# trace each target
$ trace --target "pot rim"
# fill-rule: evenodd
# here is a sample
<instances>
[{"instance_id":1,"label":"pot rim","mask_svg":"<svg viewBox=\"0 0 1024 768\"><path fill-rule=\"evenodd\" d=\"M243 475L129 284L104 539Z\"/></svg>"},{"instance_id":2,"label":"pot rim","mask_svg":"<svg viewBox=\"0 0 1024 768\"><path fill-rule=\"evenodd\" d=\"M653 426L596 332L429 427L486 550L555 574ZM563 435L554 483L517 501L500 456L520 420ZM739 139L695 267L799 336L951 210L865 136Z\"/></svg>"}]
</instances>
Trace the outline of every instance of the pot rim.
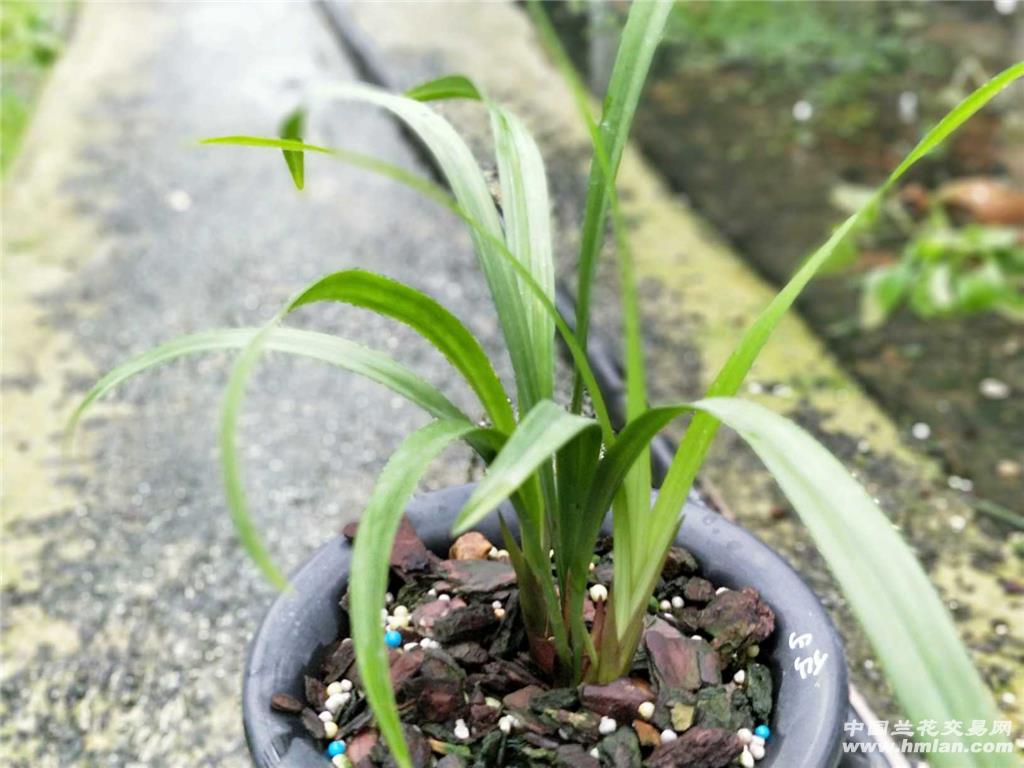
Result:
<instances>
[{"instance_id":1,"label":"pot rim","mask_svg":"<svg viewBox=\"0 0 1024 768\"><path fill-rule=\"evenodd\" d=\"M829 615L809 587L781 556L749 532L719 515L692 497L685 506L678 541L700 561L701 575L718 585L731 588L754 587L776 614L776 628L771 638L763 644L760 660L772 669L774 702L771 739L759 768L834 768L839 762L847 702L847 671L842 643ZM303 674L338 636L342 624L338 603L347 585L352 547L340 535L318 550L291 578L292 588L276 597L251 643L244 673L242 710L246 738L254 764L260 768L320 768L329 765L296 716L272 711L268 703L275 692L289 693L304 701ZM451 541L450 528L474 486L466 484L416 496L405 511L427 547L444 556ZM501 540L496 511L474 528L493 541ZM515 514L507 504L499 508L515 534ZM816 657L823 660L817 675L800 670ZM610 533L610 517L604 529Z\"/></svg>"}]
</instances>

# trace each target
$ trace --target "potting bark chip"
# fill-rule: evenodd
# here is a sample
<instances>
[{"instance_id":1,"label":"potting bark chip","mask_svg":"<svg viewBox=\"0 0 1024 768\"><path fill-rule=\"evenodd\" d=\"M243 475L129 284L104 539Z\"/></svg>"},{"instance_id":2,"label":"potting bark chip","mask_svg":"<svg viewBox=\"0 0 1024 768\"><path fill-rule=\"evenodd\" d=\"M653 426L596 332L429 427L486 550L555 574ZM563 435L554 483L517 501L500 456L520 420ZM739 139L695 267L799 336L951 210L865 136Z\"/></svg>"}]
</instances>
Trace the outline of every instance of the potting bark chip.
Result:
<instances>
[{"instance_id":1,"label":"potting bark chip","mask_svg":"<svg viewBox=\"0 0 1024 768\"><path fill-rule=\"evenodd\" d=\"M478 532L465 533L452 544L447 560L428 551L409 522L404 519L390 559L393 590L382 608L382 629L389 649L390 675L414 765L454 768L473 766L655 767L720 768L734 764L752 766L763 757L770 732L773 682L768 668L759 662L760 646L774 632L774 615L755 590L718 588L699 574L699 564L685 548L671 548L629 674L605 684L586 683L574 688L553 687L554 648L528 649L514 573L506 555ZM298 716L310 737L322 743L325 765L367 767L393 765L362 692L351 638L341 637L315 660L305 681L305 702L280 692L268 703L273 709ZM607 595L612 572L610 539L598 543L584 615L589 628ZM357 526L351 524L344 533L354 540ZM347 592L339 608L347 614Z\"/></svg>"}]
</instances>

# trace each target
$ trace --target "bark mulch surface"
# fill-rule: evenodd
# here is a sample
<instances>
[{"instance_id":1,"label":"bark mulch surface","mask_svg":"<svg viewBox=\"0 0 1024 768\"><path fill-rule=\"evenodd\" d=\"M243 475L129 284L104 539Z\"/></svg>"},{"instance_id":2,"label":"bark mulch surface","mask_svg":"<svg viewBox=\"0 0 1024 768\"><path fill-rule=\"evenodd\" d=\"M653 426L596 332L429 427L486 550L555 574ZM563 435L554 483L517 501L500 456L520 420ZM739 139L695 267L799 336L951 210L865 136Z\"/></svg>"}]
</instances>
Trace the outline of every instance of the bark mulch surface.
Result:
<instances>
[{"instance_id":1,"label":"bark mulch surface","mask_svg":"<svg viewBox=\"0 0 1024 768\"><path fill-rule=\"evenodd\" d=\"M415 766L466 766L665 767L722 768L741 756L754 726L771 721L772 681L768 668L758 661L759 645L774 631L774 615L754 589L722 590L701 577L698 563L686 549L671 549L629 674L610 683L557 688L551 684L554 654L530 654L521 618L515 576L506 556L479 533L466 534L455 541L446 560L429 552L405 520L391 557L393 591L382 626L401 633L401 645L390 652L391 678ZM342 636L314 665L306 679L304 702L280 693L270 703L275 709L294 713L325 750L325 764L344 741L344 758L334 757L337 765L393 766L362 692L351 639ZM611 586L610 539L599 543L590 582ZM587 599L584 613L589 626L605 606ZM345 530L350 539L356 533L354 526ZM340 607L347 612L347 594Z\"/></svg>"}]
</instances>

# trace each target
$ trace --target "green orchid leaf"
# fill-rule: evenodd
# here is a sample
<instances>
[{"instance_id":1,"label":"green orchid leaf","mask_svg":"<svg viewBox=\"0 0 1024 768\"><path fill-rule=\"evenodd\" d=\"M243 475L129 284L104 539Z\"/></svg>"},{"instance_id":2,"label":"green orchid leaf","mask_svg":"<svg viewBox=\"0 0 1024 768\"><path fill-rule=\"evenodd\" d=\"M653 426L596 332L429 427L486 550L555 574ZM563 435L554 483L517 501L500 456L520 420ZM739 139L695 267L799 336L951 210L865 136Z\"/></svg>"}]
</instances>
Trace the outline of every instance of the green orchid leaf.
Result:
<instances>
[{"instance_id":1,"label":"green orchid leaf","mask_svg":"<svg viewBox=\"0 0 1024 768\"><path fill-rule=\"evenodd\" d=\"M324 97L361 102L385 109L404 123L428 149L445 178L460 207L494 239L503 242L503 231L497 210L484 177L472 153L462 138L440 114L421 102L360 83L345 83L325 86L322 91ZM531 345L527 306L522 300L516 272L495 246L494 241L473 229L471 234L482 271L488 284L512 361L520 404L538 402L542 390L536 354Z\"/></svg>"},{"instance_id":2,"label":"green orchid leaf","mask_svg":"<svg viewBox=\"0 0 1024 768\"><path fill-rule=\"evenodd\" d=\"M542 40L571 89L578 111L588 126L594 146L594 158L591 163L581 238L578 272L576 330L581 343L585 346L588 333L592 287L599 253L603 243L611 192L647 75L673 4L667 0L632 3L613 67L599 128L593 119L587 90L580 80L539 2L532 0L528 6Z\"/></svg>"},{"instance_id":3,"label":"green orchid leaf","mask_svg":"<svg viewBox=\"0 0 1024 768\"><path fill-rule=\"evenodd\" d=\"M479 88L465 76L455 75L430 81L408 91L406 95L421 101L465 98L485 101L490 114L498 167L507 249L528 270L550 301L554 302L554 268L550 228L550 204L546 174L542 157L534 139L516 115L493 101L484 98ZM523 300L529 309L527 321L538 367L539 397L550 398L553 390L553 351L554 323L540 299L524 295ZM519 402L522 410L530 410L534 402Z\"/></svg>"},{"instance_id":4,"label":"green orchid leaf","mask_svg":"<svg viewBox=\"0 0 1024 768\"><path fill-rule=\"evenodd\" d=\"M585 430L599 430L596 421L569 413L551 401L541 401L524 417L489 467L487 473L461 511L456 521L455 533L463 532L517 491L542 465L571 440Z\"/></svg>"},{"instance_id":5,"label":"green orchid leaf","mask_svg":"<svg viewBox=\"0 0 1024 768\"><path fill-rule=\"evenodd\" d=\"M619 209L615 180L628 134L650 66L673 3L662 1L632 4L623 30L599 126L591 114L588 94L538 2L531 2L529 6L545 43L569 86L578 111L590 135L593 150L577 274L577 338L586 347L591 289L599 251L603 244L607 214L611 214L619 274L626 376L626 418L636 417L647 408L646 375L632 254L627 229ZM649 451L643 447L641 460L632 466L615 501L614 534L619 555L615 559L615 582L628 592L636 576L636 565L646 559L646 519L650 504L651 473ZM574 382L571 410L579 413L582 403L582 382L578 376ZM630 605L625 600L615 603L622 623Z\"/></svg>"},{"instance_id":6,"label":"green orchid leaf","mask_svg":"<svg viewBox=\"0 0 1024 768\"><path fill-rule=\"evenodd\" d=\"M481 94L473 82L467 77L460 75L448 75L422 83L406 91L405 96L416 101L425 102L452 99L481 100Z\"/></svg>"},{"instance_id":7,"label":"green orchid leaf","mask_svg":"<svg viewBox=\"0 0 1024 768\"><path fill-rule=\"evenodd\" d=\"M248 509L241 466L236 444L237 424L248 380L270 336L282 318L299 307L318 301L338 301L365 308L407 324L436 346L465 378L476 393L499 433L509 434L516 424L510 403L486 355L475 338L453 315L428 296L396 281L361 270L348 270L330 275L317 281L305 290L253 337L237 358L226 386L222 410L220 432L221 464L227 502L235 528L246 550L271 583L283 588L285 581L262 543Z\"/></svg>"},{"instance_id":8,"label":"green orchid leaf","mask_svg":"<svg viewBox=\"0 0 1024 768\"><path fill-rule=\"evenodd\" d=\"M454 441L466 438L480 429L471 423L460 420L438 420L420 429L405 439L382 470L360 522L355 542L350 573L359 575L349 581L349 597L351 608L352 636L356 651L356 660L363 689L376 717L377 726L395 761L404 768L410 768L412 763L402 729L391 683L387 649L381 624L381 610L384 605L392 547L405 509L422 476L434 459Z\"/></svg>"},{"instance_id":9,"label":"green orchid leaf","mask_svg":"<svg viewBox=\"0 0 1024 768\"><path fill-rule=\"evenodd\" d=\"M364 376L383 384L437 418L468 418L439 391L389 355L369 349L348 340L327 334L290 328L274 328L266 339L266 349L322 361ZM260 330L252 328L204 331L165 342L114 368L94 384L78 404L68 420L66 431L69 439L89 408L98 400L125 381L152 368L188 355L245 348Z\"/></svg>"},{"instance_id":10,"label":"green orchid leaf","mask_svg":"<svg viewBox=\"0 0 1024 768\"><path fill-rule=\"evenodd\" d=\"M992 697L972 664L949 614L918 561L889 520L851 473L820 443L793 422L756 403L732 398L711 398L692 405L712 415L741 435L764 462L804 523L839 584L846 599L868 637L905 712L912 720L961 721L998 720ZM929 753L929 765L952 768L1008 768L1017 764L1012 754L969 753L973 743L993 742L992 736L965 736L963 754Z\"/></svg>"},{"instance_id":11,"label":"green orchid leaf","mask_svg":"<svg viewBox=\"0 0 1024 768\"><path fill-rule=\"evenodd\" d=\"M282 139L291 140L301 142L305 123L306 115L304 110L300 108L291 113L283 122L280 129L280 135ZM296 188L300 190L304 189L304 151L292 150L283 150L284 158Z\"/></svg>"},{"instance_id":12,"label":"green orchid leaf","mask_svg":"<svg viewBox=\"0 0 1024 768\"><path fill-rule=\"evenodd\" d=\"M554 265L550 227L551 209L544 163L536 143L517 116L497 105L489 104L498 167L507 246L514 256L529 272L552 304L555 297ZM553 390L554 368L554 323L541 300L524 291L520 300L524 306L530 339L536 361L537 395L540 399L551 398ZM535 402L520 402L520 409L530 410Z\"/></svg>"},{"instance_id":13,"label":"green orchid leaf","mask_svg":"<svg viewBox=\"0 0 1024 768\"><path fill-rule=\"evenodd\" d=\"M359 269L337 272L320 279L306 289L288 305L287 312L291 312L307 304L329 301L351 304L397 320L411 327L440 350L471 386L497 429L509 433L515 428L515 419L506 393L485 352L477 340L454 315L429 296L392 279Z\"/></svg>"},{"instance_id":14,"label":"green orchid leaf","mask_svg":"<svg viewBox=\"0 0 1024 768\"><path fill-rule=\"evenodd\" d=\"M205 145L224 145L309 151L327 155L346 163L383 176L411 188L454 213L476 233L493 245L498 256L506 261L526 289L544 309L566 346L590 396L595 415L602 428L604 439L610 443L615 439L608 411L585 351L576 339L574 331L563 318L546 292L506 246L503 237L497 236L465 211L449 194L435 184L400 167L379 159L348 150L265 137L235 135L210 138L200 142Z\"/></svg>"}]
</instances>

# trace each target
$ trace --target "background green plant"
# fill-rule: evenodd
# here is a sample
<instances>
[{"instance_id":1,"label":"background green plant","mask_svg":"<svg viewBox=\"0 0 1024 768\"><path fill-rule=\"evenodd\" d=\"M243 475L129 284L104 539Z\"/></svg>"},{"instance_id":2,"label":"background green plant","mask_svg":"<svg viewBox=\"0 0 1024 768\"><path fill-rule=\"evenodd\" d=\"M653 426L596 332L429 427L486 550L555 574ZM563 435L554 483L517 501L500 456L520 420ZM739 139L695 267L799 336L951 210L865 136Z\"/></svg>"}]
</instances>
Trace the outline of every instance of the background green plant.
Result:
<instances>
[{"instance_id":1,"label":"background green plant","mask_svg":"<svg viewBox=\"0 0 1024 768\"><path fill-rule=\"evenodd\" d=\"M941 207L934 207L923 222L906 227L908 239L897 262L874 268L865 276L861 301L861 324L869 328L880 326L898 307L905 305L916 315L922 318L990 312L996 312L1017 320L1024 320L1024 244L1017 229L974 223L956 227Z\"/></svg>"},{"instance_id":2,"label":"background green plant","mask_svg":"<svg viewBox=\"0 0 1024 768\"><path fill-rule=\"evenodd\" d=\"M912 61L918 70L941 75L945 68L941 47L906 34L905 26L909 21L907 4L888 3L876 14L865 14L853 3L780 3L750 0L739 2L691 2L679 4L672 14L666 36L668 43L686 47L687 65L715 70L721 67L744 67L756 82L752 97L788 91L804 83L800 96L823 109L839 111L832 124L844 134L854 136L878 118L874 109L864 104L876 95L879 79L902 75ZM828 78L820 77L823 61L828 69Z\"/></svg>"},{"instance_id":3,"label":"background green plant","mask_svg":"<svg viewBox=\"0 0 1024 768\"><path fill-rule=\"evenodd\" d=\"M389 679L379 613L388 580L388 556L403 509L430 461L454 441L465 440L490 467L460 515L456 529L465 530L509 496L519 518L520 540L504 535L519 580L530 644L552 641L558 654L558 678L607 680L623 673L632 657L664 556L678 531L680 510L720 423L728 424L747 440L771 469L833 569L909 716L936 720L992 718L992 703L924 571L875 504L832 456L805 431L761 406L732 398L783 313L898 178L1024 70L1018 64L976 91L930 131L883 185L815 251L746 332L702 401L648 409L628 238L619 214L614 179L633 113L670 5L662 2L632 5L600 121L594 120L583 90L561 53L558 57L595 144L584 220L579 289L582 321L574 334L554 309L548 195L540 152L517 118L463 77L454 76L422 85L403 97L360 84L330 85L318 97L364 102L389 110L425 144L452 192L373 158L301 142L302 116L291 115L280 138L224 137L210 142L280 149L298 186L303 185L305 151L330 155L416 188L466 221L496 306L515 372L517 410L478 342L459 320L428 296L396 281L357 269L331 274L303 289L265 327L181 338L115 370L97 384L73 418L112 386L143 369L183 354L228 347L241 349L226 389L221 426L221 453L229 506L244 547L274 583L284 584L248 515L235 435L248 377L267 347L308 355L364 373L425 407L437 419L408 437L382 471L364 515L354 554L350 610L360 675L384 738L400 766L410 764ZM326 301L348 303L405 323L438 348L474 391L487 418L479 423L399 364L345 341L333 346L318 334L288 333L279 323L297 307ZM604 238L606 219L611 220L623 289L629 422L620 432L613 430L584 352L593 265ZM426 103L440 98L478 99L490 114L504 205L500 216L477 163L456 130ZM582 602L594 539L610 505L614 511L616 576L602 631L593 637L582 621ZM696 413L652 508L649 500L649 443L661 428L684 413ZM568 411L551 401L554 330L569 348L579 380ZM972 765L1010 765L1003 756L978 755ZM584 390L594 403L595 419L579 414ZM545 20L535 12L542 34L552 38Z\"/></svg>"},{"instance_id":4,"label":"background green plant","mask_svg":"<svg viewBox=\"0 0 1024 768\"><path fill-rule=\"evenodd\" d=\"M0 63L2 67L0 78L0 98L2 105L0 124L0 173L5 172L15 156L24 130L29 118L38 88L46 73L56 60L63 46L62 30L66 25L70 7L69 2L39 2L35 0L5 0L0 11Z\"/></svg>"}]
</instances>

